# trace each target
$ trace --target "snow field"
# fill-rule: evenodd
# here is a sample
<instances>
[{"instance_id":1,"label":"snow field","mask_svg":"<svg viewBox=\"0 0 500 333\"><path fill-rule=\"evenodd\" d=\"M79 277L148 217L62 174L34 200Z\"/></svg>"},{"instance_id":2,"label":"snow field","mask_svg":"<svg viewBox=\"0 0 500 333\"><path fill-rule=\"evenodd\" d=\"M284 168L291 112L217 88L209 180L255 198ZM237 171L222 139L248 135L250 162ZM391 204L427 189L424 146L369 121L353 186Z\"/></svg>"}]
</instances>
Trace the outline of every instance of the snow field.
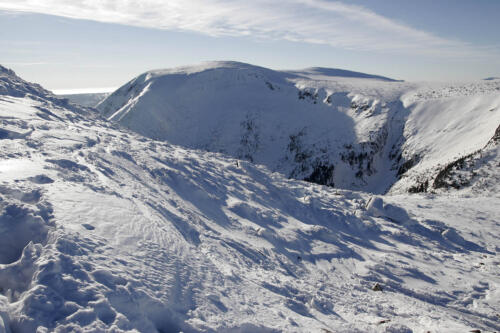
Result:
<instances>
[{"instance_id":1,"label":"snow field","mask_svg":"<svg viewBox=\"0 0 500 333\"><path fill-rule=\"evenodd\" d=\"M333 188L290 179L265 167L217 153L190 149L146 138L107 122L89 109L65 106L64 102L39 91L36 96L0 96L0 127L23 136L3 136L0 157L0 332L205 332L466 332L476 328L486 332L500 329L498 318L500 282L498 196L486 194L472 196L465 191L410 195L406 193L382 195Z\"/></svg>"}]
</instances>

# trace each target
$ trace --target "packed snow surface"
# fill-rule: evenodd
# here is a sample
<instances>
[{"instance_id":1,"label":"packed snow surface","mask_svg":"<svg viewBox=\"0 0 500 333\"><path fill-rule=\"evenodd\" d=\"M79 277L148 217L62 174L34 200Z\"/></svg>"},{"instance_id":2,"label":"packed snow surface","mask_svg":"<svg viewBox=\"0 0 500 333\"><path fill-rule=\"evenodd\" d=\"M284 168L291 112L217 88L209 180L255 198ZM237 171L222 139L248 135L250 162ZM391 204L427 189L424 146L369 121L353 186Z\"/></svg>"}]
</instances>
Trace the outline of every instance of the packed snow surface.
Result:
<instances>
[{"instance_id":1,"label":"packed snow surface","mask_svg":"<svg viewBox=\"0 0 500 333\"><path fill-rule=\"evenodd\" d=\"M500 330L499 193L461 190L435 193L378 195L335 188L291 179L266 167L218 153L189 149L139 135L106 120L91 109L75 106L5 71L0 76L0 332L356 332L484 332ZM422 137L431 129L418 127L428 115L420 108L410 122ZM466 138L474 147L485 140L494 157L498 145L485 136ZM331 112L333 121L344 116L325 107L317 112ZM496 105L496 97L488 97L477 104ZM356 131L333 127L354 137ZM418 151L418 142L405 144ZM460 118L470 122L472 116L460 114ZM126 108L116 114L117 119L128 112ZM373 87L374 94L386 89ZM214 89L210 84L197 89ZM455 124L448 131L461 130ZM154 89L147 83L143 89Z\"/></svg>"}]
</instances>

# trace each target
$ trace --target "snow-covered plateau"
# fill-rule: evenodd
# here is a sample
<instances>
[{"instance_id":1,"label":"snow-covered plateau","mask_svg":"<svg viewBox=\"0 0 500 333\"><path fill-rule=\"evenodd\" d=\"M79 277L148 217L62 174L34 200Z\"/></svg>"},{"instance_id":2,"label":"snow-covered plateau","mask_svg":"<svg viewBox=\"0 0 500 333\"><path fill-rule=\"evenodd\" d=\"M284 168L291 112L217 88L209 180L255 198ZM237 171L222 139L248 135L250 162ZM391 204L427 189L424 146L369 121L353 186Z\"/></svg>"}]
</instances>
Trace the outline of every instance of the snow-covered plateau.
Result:
<instances>
[{"instance_id":1,"label":"snow-covered plateau","mask_svg":"<svg viewBox=\"0 0 500 333\"><path fill-rule=\"evenodd\" d=\"M465 83L409 83L353 72L321 68L294 71L276 71L235 62L216 62L191 67L148 72L127 83L100 103L97 110L74 104L16 76L13 71L0 67L0 333L53 332L490 332L500 331L500 128L500 80L487 80Z\"/></svg>"}]
</instances>

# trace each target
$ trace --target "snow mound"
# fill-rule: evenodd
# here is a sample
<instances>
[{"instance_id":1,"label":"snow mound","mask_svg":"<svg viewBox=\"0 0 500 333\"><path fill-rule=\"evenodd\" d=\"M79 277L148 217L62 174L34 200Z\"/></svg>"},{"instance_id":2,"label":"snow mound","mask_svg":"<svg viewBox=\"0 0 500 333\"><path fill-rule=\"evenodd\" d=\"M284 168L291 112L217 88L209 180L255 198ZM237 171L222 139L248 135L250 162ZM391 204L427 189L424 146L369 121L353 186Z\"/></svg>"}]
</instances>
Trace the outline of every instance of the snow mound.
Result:
<instances>
[{"instance_id":1,"label":"snow mound","mask_svg":"<svg viewBox=\"0 0 500 333\"><path fill-rule=\"evenodd\" d=\"M0 206L1 213L0 218L0 264L9 264L16 261L20 258L24 248L31 242L36 243L43 243L47 236L48 229L47 210L35 212L28 208L23 203L27 202L38 201L39 193L35 192L21 194L21 203L11 203L7 200L1 197ZM20 191L14 191L4 188L0 188L0 193L10 197L19 195Z\"/></svg>"}]
</instances>

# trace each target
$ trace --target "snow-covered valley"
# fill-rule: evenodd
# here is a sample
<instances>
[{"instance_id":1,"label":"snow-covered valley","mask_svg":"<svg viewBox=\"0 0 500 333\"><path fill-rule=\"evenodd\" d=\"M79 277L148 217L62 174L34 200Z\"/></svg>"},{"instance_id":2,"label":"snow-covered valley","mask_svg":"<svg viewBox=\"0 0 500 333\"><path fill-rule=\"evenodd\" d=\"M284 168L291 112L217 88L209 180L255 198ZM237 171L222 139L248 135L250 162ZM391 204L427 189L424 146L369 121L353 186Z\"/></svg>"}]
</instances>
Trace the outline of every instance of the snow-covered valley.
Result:
<instances>
[{"instance_id":1,"label":"snow-covered valley","mask_svg":"<svg viewBox=\"0 0 500 333\"><path fill-rule=\"evenodd\" d=\"M238 63L217 63L207 66L145 73L116 91L99 105L99 111L69 103L0 66L0 333L27 332L409 332L491 332L500 330L500 226L499 167L500 81L442 85L408 83L316 69L290 72L278 72Z\"/></svg>"},{"instance_id":2,"label":"snow-covered valley","mask_svg":"<svg viewBox=\"0 0 500 333\"><path fill-rule=\"evenodd\" d=\"M391 191L436 190L432 183L438 172L446 165L483 148L493 136L500 123L500 80L456 84L410 83L359 73L332 69L314 68L297 71L277 71L237 62L212 62L195 66L146 72L129 82L99 103L98 108L105 117L145 136L190 148L218 152L266 166L291 178L302 179L339 188L382 194ZM424 183L432 184L422 189Z\"/></svg>"},{"instance_id":3,"label":"snow-covered valley","mask_svg":"<svg viewBox=\"0 0 500 333\"><path fill-rule=\"evenodd\" d=\"M99 92L97 93L80 93L64 94L60 94L58 95L59 97L68 99L70 102L81 105L81 106L90 107L94 107L107 97L110 93L105 93Z\"/></svg>"}]
</instances>

